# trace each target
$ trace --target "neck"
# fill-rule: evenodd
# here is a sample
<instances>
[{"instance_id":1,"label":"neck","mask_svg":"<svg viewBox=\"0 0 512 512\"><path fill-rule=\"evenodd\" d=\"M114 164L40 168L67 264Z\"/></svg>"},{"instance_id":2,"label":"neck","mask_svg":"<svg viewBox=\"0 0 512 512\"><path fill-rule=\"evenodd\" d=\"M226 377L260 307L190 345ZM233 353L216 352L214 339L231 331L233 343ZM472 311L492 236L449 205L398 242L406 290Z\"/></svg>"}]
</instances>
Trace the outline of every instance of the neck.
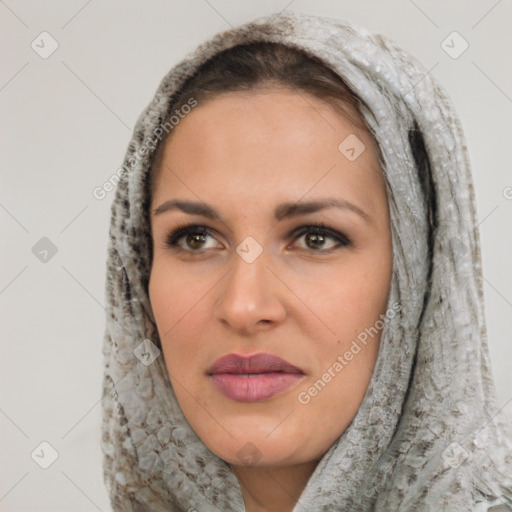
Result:
<instances>
[{"instance_id":1,"label":"neck","mask_svg":"<svg viewBox=\"0 0 512 512\"><path fill-rule=\"evenodd\" d=\"M246 512L291 512L295 506L318 462L312 461L307 463L288 467L272 467L242 466L230 465L240 484L245 505Z\"/></svg>"}]
</instances>

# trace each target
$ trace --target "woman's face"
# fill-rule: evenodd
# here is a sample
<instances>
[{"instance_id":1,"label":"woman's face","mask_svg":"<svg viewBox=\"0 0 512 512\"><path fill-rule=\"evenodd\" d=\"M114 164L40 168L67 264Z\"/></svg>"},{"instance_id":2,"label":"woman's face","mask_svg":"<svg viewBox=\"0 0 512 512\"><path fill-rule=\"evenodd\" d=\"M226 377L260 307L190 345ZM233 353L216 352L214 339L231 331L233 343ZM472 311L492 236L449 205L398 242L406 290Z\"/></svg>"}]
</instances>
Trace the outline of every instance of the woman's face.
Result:
<instances>
[{"instance_id":1,"label":"woman's face","mask_svg":"<svg viewBox=\"0 0 512 512\"><path fill-rule=\"evenodd\" d=\"M236 465L284 466L319 460L354 418L366 391L375 363L392 274L392 247L385 183L380 173L376 149L369 135L352 127L343 116L315 97L287 90L262 90L249 93L227 93L197 105L174 129L163 154L160 174L152 197L151 218L154 255L149 285L149 294L172 386L188 422L207 447L227 462ZM280 358L294 367L276 366L265 356L251 366L240 360L211 372L216 361L231 353L242 357L266 353ZM173 237L178 226L196 226ZM326 232L316 227L305 233L306 227L323 222ZM180 201L173 208L169 201Z\"/></svg>"}]
</instances>

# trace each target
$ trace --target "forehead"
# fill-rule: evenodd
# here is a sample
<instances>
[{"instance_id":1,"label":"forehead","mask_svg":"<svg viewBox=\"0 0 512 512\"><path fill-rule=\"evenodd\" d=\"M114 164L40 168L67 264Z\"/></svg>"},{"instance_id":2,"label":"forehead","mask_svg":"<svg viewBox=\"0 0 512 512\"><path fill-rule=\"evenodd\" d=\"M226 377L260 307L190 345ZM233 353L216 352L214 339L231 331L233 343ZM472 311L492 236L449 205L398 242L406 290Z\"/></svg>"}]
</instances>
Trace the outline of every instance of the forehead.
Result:
<instances>
[{"instance_id":1,"label":"forehead","mask_svg":"<svg viewBox=\"0 0 512 512\"><path fill-rule=\"evenodd\" d=\"M354 132L371 143L371 137L363 130L352 125L348 119L326 101L305 92L283 88L277 89L257 89L253 91L224 93L201 101L174 129L169 144L185 146L189 140L193 144L194 140L190 139L191 132L195 133L196 138L202 138L202 147L210 153L224 149L223 143L235 148L235 139L243 138L244 144L250 145L252 140L256 144L264 143L269 148L279 147L284 148L287 143L295 143L295 150L304 152L309 147L299 144L324 140L323 149L327 149L330 142L335 142L343 136ZM316 145L310 149L317 149Z\"/></svg>"},{"instance_id":2,"label":"forehead","mask_svg":"<svg viewBox=\"0 0 512 512\"><path fill-rule=\"evenodd\" d=\"M228 93L222 94L199 104L175 126L163 152L159 183L156 188L156 195L166 199L171 191L174 197L180 192L195 193L201 198L218 194L251 198L263 194L269 196L286 192L288 198L298 199L308 193L338 191L352 194L353 198L364 200L365 192L376 192L383 185L375 143L368 133L355 127L334 108L320 99L305 93L285 90ZM340 144L348 138L365 150L352 162L340 149Z\"/></svg>"}]
</instances>

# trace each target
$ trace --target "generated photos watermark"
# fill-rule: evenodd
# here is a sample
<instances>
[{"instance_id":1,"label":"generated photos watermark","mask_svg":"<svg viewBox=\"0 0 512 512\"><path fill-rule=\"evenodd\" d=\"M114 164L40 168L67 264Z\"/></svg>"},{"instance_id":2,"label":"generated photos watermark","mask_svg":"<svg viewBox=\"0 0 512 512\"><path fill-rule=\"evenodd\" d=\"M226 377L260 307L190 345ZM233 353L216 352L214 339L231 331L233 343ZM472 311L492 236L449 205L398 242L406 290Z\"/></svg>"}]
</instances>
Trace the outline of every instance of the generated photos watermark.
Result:
<instances>
[{"instance_id":1,"label":"generated photos watermark","mask_svg":"<svg viewBox=\"0 0 512 512\"><path fill-rule=\"evenodd\" d=\"M96 186L92 191L93 197L98 200L103 200L109 193L113 191L125 173L128 173L134 166L139 161L151 151L155 149L158 143L164 136L164 130L167 135L185 116L189 114L198 103L196 99L192 97L178 109L175 109L175 115L170 116L167 122L160 127L155 128L152 133L153 137L147 136L145 142L123 166L119 168L100 186Z\"/></svg>"},{"instance_id":2,"label":"generated photos watermark","mask_svg":"<svg viewBox=\"0 0 512 512\"><path fill-rule=\"evenodd\" d=\"M342 354L338 355L336 359L315 383L306 390L299 393L297 398L300 404L306 405L325 388L327 384L339 374L367 344L369 340L368 337L372 338L380 332L384 327L387 321L391 320L402 308L401 303L395 302L389 310L385 314L381 314L379 320L376 321L374 325L368 328L358 334L357 338L352 341L350 348Z\"/></svg>"}]
</instances>

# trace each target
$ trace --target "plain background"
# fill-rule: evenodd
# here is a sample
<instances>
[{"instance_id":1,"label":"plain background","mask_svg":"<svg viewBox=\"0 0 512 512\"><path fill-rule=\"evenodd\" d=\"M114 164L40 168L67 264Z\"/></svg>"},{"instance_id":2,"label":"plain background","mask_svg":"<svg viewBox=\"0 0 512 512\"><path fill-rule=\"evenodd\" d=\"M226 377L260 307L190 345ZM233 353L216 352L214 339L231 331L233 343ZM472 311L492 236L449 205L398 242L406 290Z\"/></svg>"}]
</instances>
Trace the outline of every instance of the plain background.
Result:
<instances>
[{"instance_id":1,"label":"plain background","mask_svg":"<svg viewBox=\"0 0 512 512\"><path fill-rule=\"evenodd\" d=\"M512 67L512 4L508 0L455 1L395 0L238 1L233 0L147 1L28 1L0 0L2 65L0 81L1 123L1 158L0 218L2 258L0 267L1 347L1 382L0 415L1 446L0 507L1 511L111 511L102 478L100 442L104 284L107 240L113 191L103 200L94 199L91 191L105 182L121 165L136 119L152 98L162 77L193 48L216 33L258 17L287 9L343 18L390 37L420 60L442 84L455 104L466 135L473 170L482 245L484 285L489 348L500 408L512 419L512 171ZM45 440L58 451L58 458L47 470L37 466L30 454ZM440 45L451 32L458 31L470 46L458 59L451 58ZM45 30L58 42L58 49L45 60L30 45ZM42 237L50 238L58 252L44 264L31 250Z\"/></svg>"}]
</instances>

